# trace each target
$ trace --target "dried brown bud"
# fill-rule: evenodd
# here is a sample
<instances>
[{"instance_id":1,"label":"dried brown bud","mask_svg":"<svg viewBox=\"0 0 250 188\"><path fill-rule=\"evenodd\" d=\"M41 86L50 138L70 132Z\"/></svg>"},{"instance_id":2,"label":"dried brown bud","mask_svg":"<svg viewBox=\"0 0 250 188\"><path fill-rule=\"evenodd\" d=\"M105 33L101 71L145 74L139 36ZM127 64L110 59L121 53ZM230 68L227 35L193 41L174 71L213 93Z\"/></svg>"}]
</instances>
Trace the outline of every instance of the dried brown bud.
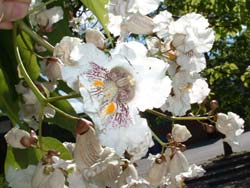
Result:
<instances>
[{"instance_id":1,"label":"dried brown bud","mask_svg":"<svg viewBox=\"0 0 250 188\"><path fill-rule=\"evenodd\" d=\"M93 126L92 122L91 122L86 119L82 119L78 120L76 128L76 133L81 135L85 133L89 130L90 126Z\"/></svg>"}]
</instances>

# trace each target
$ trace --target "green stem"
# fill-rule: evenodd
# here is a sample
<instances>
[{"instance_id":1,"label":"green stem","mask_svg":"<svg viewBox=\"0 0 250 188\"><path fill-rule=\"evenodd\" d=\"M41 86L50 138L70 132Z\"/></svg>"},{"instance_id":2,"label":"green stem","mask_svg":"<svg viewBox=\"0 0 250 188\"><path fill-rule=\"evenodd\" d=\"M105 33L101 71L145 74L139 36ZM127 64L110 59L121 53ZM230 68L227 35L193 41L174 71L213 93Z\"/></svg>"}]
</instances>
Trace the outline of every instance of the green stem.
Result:
<instances>
[{"instance_id":1,"label":"green stem","mask_svg":"<svg viewBox=\"0 0 250 188\"><path fill-rule=\"evenodd\" d=\"M72 98L77 98L81 97L80 93L75 93L73 94L68 95L64 96L49 97L47 100L47 102L51 103L59 100L71 99Z\"/></svg>"},{"instance_id":2,"label":"green stem","mask_svg":"<svg viewBox=\"0 0 250 188\"><path fill-rule=\"evenodd\" d=\"M39 139L38 137L39 141L39 145L41 150L43 151L43 147L42 136L42 126L44 114L44 108L45 108L44 104L41 104L39 112L39 120L38 118L39 122L39 128L38 133Z\"/></svg>"},{"instance_id":3,"label":"green stem","mask_svg":"<svg viewBox=\"0 0 250 188\"><path fill-rule=\"evenodd\" d=\"M165 147L169 144L164 142L163 142L151 129L151 133L153 137L161 146Z\"/></svg>"},{"instance_id":4,"label":"green stem","mask_svg":"<svg viewBox=\"0 0 250 188\"><path fill-rule=\"evenodd\" d=\"M17 36L17 25L15 22L13 30L13 43L15 56L19 66L21 73L28 85L34 93L40 102L42 103L46 101L46 99L39 90L33 82L29 76L27 72L21 59L21 58L17 44L16 38Z\"/></svg>"},{"instance_id":5,"label":"green stem","mask_svg":"<svg viewBox=\"0 0 250 188\"><path fill-rule=\"evenodd\" d=\"M46 48L49 52L53 53L54 49L54 47L49 43L45 40L32 30L22 21L17 21L16 23L18 24L19 28L25 32L32 38L41 45Z\"/></svg>"},{"instance_id":6,"label":"green stem","mask_svg":"<svg viewBox=\"0 0 250 188\"><path fill-rule=\"evenodd\" d=\"M38 11L47 5L57 1L58 0L50 0L46 2L39 5L35 7L27 13L29 14L29 15L37 11Z\"/></svg>"},{"instance_id":7,"label":"green stem","mask_svg":"<svg viewBox=\"0 0 250 188\"><path fill-rule=\"evenodd\" d=\"M167 116L167 115L157 111L153 110L146 110L146 112L153 114L161 118L173 121L180 120L192 121L199 120L209 120L214 116L200 117L183 117Z\"/></svg>"},{"instance_id":8,"label":"green stem","mask_svg":"<svg viewBox=\"0 0 250 188\"><path fill-rule=\"evenodd\" d=\"M64 117L75 120L80 120L81 118L71 115L65 112L53 105L49 103L47 103L47 106L51 107L53 109L57 112L64 116Z\"/></svg>"}]
</instances>

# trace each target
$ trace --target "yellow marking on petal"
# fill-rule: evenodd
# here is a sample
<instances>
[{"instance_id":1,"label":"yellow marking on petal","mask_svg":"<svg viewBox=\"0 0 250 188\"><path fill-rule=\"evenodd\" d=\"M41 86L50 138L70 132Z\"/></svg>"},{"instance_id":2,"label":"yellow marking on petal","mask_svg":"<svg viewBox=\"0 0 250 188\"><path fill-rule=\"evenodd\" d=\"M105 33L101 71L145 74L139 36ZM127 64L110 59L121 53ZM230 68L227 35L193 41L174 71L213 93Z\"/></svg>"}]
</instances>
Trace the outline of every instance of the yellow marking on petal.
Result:
<instances>
[{"instance_id":1,"label":"yellow marking on petal","mask_svg":"<svg viewBox=\"0 0 250 188\"><path fill-rule=\"evenodd\" d=\"M104 82L100 80L95 80L92 84L96 87L103 87L104 86Z\"/></svg>"},{"instance_id":2,"label":"yellow marking on petal","mask_svg":"<svg viewBox=\"0 0 250 188\"><path fill-rule=\"evenodd\" d=\"M111 93L107 93L106 95L107 97L111 97Z\"/></svg>"},{"instance_id":3,"label":"yellow marking on petal","mask_svg":"<svg viewBox=\"0 0 250 188\"><path fill-rule=\"evenodd\" d=\"M171 53L167 53L167 57L171 60L177 59L176 58L175 54Z\"/></svg>"},{"instance_id":4,"label":"yellow marking on petal","mask_svg":"<svg viewBox=\"0 0 250 188\"><path fill-rule=\"evenodd\" d=\"M114 113L116 110L116 103L112 102L108 104L105 109L105 113L106 115L110 115Z\"/></svg>"},{"instance_id":5,"label":"yellow marking on petal","mask_svg":"<svg viewBox=\"0 0 250 188\"><path fill-rule=\"evenodd\" d=\"M185 92L192 88L192 83L189 83L185 86L183 86L179 88L182 92Z\"/></svg>"}]
</instances>

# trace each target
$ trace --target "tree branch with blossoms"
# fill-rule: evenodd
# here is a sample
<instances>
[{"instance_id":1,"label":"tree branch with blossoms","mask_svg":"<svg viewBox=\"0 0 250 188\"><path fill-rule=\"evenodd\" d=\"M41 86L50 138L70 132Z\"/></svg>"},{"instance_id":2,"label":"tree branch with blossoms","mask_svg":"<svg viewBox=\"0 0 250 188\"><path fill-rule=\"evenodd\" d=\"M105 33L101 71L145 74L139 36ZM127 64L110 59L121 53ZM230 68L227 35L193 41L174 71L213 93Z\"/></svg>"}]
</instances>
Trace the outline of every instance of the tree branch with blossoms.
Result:
<instances>
[{"instance_id":1,"label":"tree branch with blossoms","mask_svg":"<svg viewBox=\"0 0 250 188\"><path fill-rule=\"evenodd\" d=\"M35 1L36 5L29 12L28 23L23 20L15 21L12 33L13 50L18 71L14 71L15 75L20 70L14 82L5 67L0 65L0 78L4 78L4 83L0 82L4 89L0 94L9 92L5 103L0 102L0 108L16 124L18 118L22 124L16 125L4 136L9 146L5 164L6 178L10 187L14 188L18 187L17 178L21 172L28 177L20 176L26 186L34 188L38 187L59 188L70 187L98 187L125 188L137 186L142 187L162 187L169 183L173 187L179 187L186 178L204 174L202 167L194 165L190 167L183 153L186 147L183 143L190 139L192 135L185 125L175 123L181 121L187 123L191 121L199 122L203 126L208 122L220 132L226 135L224 140L232 145L237 144L236 137L242 133L244 120L234 113L218 113L218 103L210 106L210 111L202 113L201 105L208 96L210 92L206 79L201 76L201 71L205 69L206 63L204 53L208 53L212 48L215 38L214 30L209 27L208 20L200 14L191 13L175 18L167 10L159 11L160 0L151 0L146 2L118 0L102 1L80 0L84 7L79 6L80 1L61 2L52 0L43 2ZM52 137L46 137L42 127L44 122L57 125L72 133L75 138L75 143L63 143ZM141 116L142 112L153 115L161 120L170 120L171 132L165 135L167 142L162 141L160 137L153 131L154 125ZM147 155L150 147L154 146L154 140L162 146L162 150L156 155ZM14 148L22 149L27 156L31 156L25 164L15 156L19 151ZM76 10L71 7L78 7L80 11L85 9L84 21L79 17L74 17ZM187 112L192 110L192 106L199 104L199 108L196 114L188 117ZM12 102L10 87L18 100ZM13 110L14 105L18 105L18 111ZM20 41L24 43L25 49L20 45ZM71 36L76 33L81 38ZM42 57L40 62L35 58ZM8 87L8 83L16 84ZM49 36L45 39L44 34Z\"/></svg>"}]
</instances>

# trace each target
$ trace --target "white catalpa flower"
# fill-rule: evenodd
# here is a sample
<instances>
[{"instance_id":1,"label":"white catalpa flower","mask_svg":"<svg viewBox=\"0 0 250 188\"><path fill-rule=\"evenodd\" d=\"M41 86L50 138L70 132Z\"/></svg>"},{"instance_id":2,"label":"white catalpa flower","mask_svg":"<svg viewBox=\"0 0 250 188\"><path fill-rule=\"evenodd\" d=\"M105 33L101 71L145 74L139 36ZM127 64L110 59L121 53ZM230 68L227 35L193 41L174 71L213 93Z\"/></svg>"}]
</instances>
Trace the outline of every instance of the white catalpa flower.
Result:
<instances>
[{"instance_id":1,"label":"white catalpa flower","mask_svg":"<svg viewBox=\"0 0 250 188\"><path fill-rule=\"evenodd\" d=\"M61 43L57 43L54 49L53 56L58 57L64 64L68 65L73 63L70 58L70 54L72 50L74 47L82 42L79 38L74 37L70 37L66 36L59 42Z\"/></svg>"},{"instance_id":2,"label":"white catalpa flower","mask_svg":"<svg viewBox=\"0 0 250 188\"><path fill-rule=\"evenodd\" d=\"M32 175L34 174L36 168L37 167L33 165L29 165L26 169L16 169L16 170L11 167L9 167L7 171L6 176L5 176L8 183L9 183L8 186L12 188L33 188L31 184L32 179Z\"/></svg>"},{"instance_id":3,"label":"white catalpa flower","mask_svg":"<svg viewBox=\"0 0 250 188\"><path fill-rule=\"evenodd\" d=\"M128 33L143 34L148 34L153 32L153 27L154 27L152 19L146 16L146 15L155 10L159 7L160 0L147 0L142 3L138 0L131 0L127 1L123 0L110 0L107 6L109 14L109 19L108 28L111 30L109 31L115 35L113 36L117 36L121 35L122 40Z\"/></svg>"},{"instance_id":4,"label":"white catalpa flower","mask_svg":"<svg viewBox=\"0 0 250 188\"><path fill-rule=\"evenodd\" d=\"M174 35L173 37L173 41L172 42L174 47L178 50L184 52L190 52L191 50L195 51L199 53L203 53L207 52L211 49L214 42L215 37L214 36L214 31L210 28L208 28L209 24L206 18L199 14L194 13L190 13L183 16L179 19L176 21L171 23L169 27L170 31L170 33Z\"/></svg>"},{"instance_id":5,"label":"white catalpa flower","mask_svg":"<svg viewBox=\"0 0 250 188\"><path fill-rule=\"evenodd\" d=\"M172 130L172 135L175 141L178 142L184 142L188 140L192 136L190 132L186 127L186 126L178 124L174 124L174 126Z\"/></svg>"},{"instance_id":6,"label":"white catalpa flower","mask_svg":"<svg viewBox=\"0 0 250 188\"><path fill-rule=\"evenodd\" d=\"M237 137L243 133L244 131L244 120L241 118L236 114L232 112L228 112L228 114L220 113L217 114L216 128L219 132L223 133L226 137L224 140L233 146L238 144Z\"/></svg>"},{"instance_id":7,"label":"white catalpa flower","mask_svg":"<svg viewBox=\"0 0 250 188\"><path fill-rule=\"evenodd\" d=\"M147 50L141 43L134 42L122 43L112 50L110 59L103 52L99 50L92 44L82 44L75 47L71 54L71 59L77 63L77 66L64 66L62 70L62 77L73 89L76 84L81 85L80 89L83 99L85 113L91 116L101 134L106 134L110 135L108 131L116 132L119 139L123 137L126 142L114 142L111 138L106 136L105 140L101 138L103 142L112 144L112 146L119 145L123 147L117 148L119 155L126 148L132 151L131 147L135 147L133 144L129 147L129 142L144 146L141 141L144 136L150 134L145 121L138 116L138 109L142 111L155 107L158 108L164 103L166 98L169 94L171 89L171 81L165 74L166 68L166 64L162 61L155 58L150 58L146 56ZM131 134L137 125L139 129L145 130L141 132L142 136L137 136L131 140L128 135ZM124 132L121 127L129 129L124 136L118 136ZM138 121L142 124L138 126ZM136 138L139 138L139 142Z\"/></svg>"},{"instance_id":8,"label":"white catalpa flower","mask_svg":"<svg viewBox=\"0 0 250 188\"><path fill-rule=\"evenodd\" d=\"M169 31L172 36L172 45L177 51L177 63L183 67L181 68L190 71L195 72L199 72L206 67L205 57L204 57L203 53L207 52L211 49L215 39L214 32L211 28L208 28L209 24L207 20L202 15L194 13L190 13L183 16L176 21L171 23L169 27Z\"/></svg>"},{"instance_id":9,"label":"white catalpa flower","mask_svg":"<svg viewBox=\"0 0 250 188\"><path fill-rule=\"evenodd\" d=\"M197 73L192 73L182 70L176 73L173 78L172 82L173 90L173 94L170 96L168 98L165 105L164 105L160 108L164 111L167 110L173 113L174 115L179 116L185 115L186 111L192 108L190 104L198 103L199 104L203 102L203 101L208 95L210 91L206 82L204 78L203 78Z\"/></svg>"},{"instance_id":10,"label":"white catalpa flower","mask_svg":"<svg viewBox=\"0 0 250 188\"><path fill-rule=\"evenodd\" d=\"M154 26L154 30L152 31L156 32L157 36L160 38L164 38L166 40L170 38L169 27L170 23L174 21L172 17L172 14L169 12L165 10L166 11L162 11L157 15L153 18Z\"/></svg>"},{"instance_id":11,"label":"white catalpa flower","mask_svg":"<svg viewBox=\"0 0 250 188\"><path fill-rule=\"evenodd\" d=\"M161 110L165 112L166 111L168 111L172 113L176 116L181 116L185 115L187 111L191 109L190 100L190 99L187 92L183 94L177 93L178 94L170 95L168 98L165 104L162 105Z\"/></svg>"}]
</instances>

